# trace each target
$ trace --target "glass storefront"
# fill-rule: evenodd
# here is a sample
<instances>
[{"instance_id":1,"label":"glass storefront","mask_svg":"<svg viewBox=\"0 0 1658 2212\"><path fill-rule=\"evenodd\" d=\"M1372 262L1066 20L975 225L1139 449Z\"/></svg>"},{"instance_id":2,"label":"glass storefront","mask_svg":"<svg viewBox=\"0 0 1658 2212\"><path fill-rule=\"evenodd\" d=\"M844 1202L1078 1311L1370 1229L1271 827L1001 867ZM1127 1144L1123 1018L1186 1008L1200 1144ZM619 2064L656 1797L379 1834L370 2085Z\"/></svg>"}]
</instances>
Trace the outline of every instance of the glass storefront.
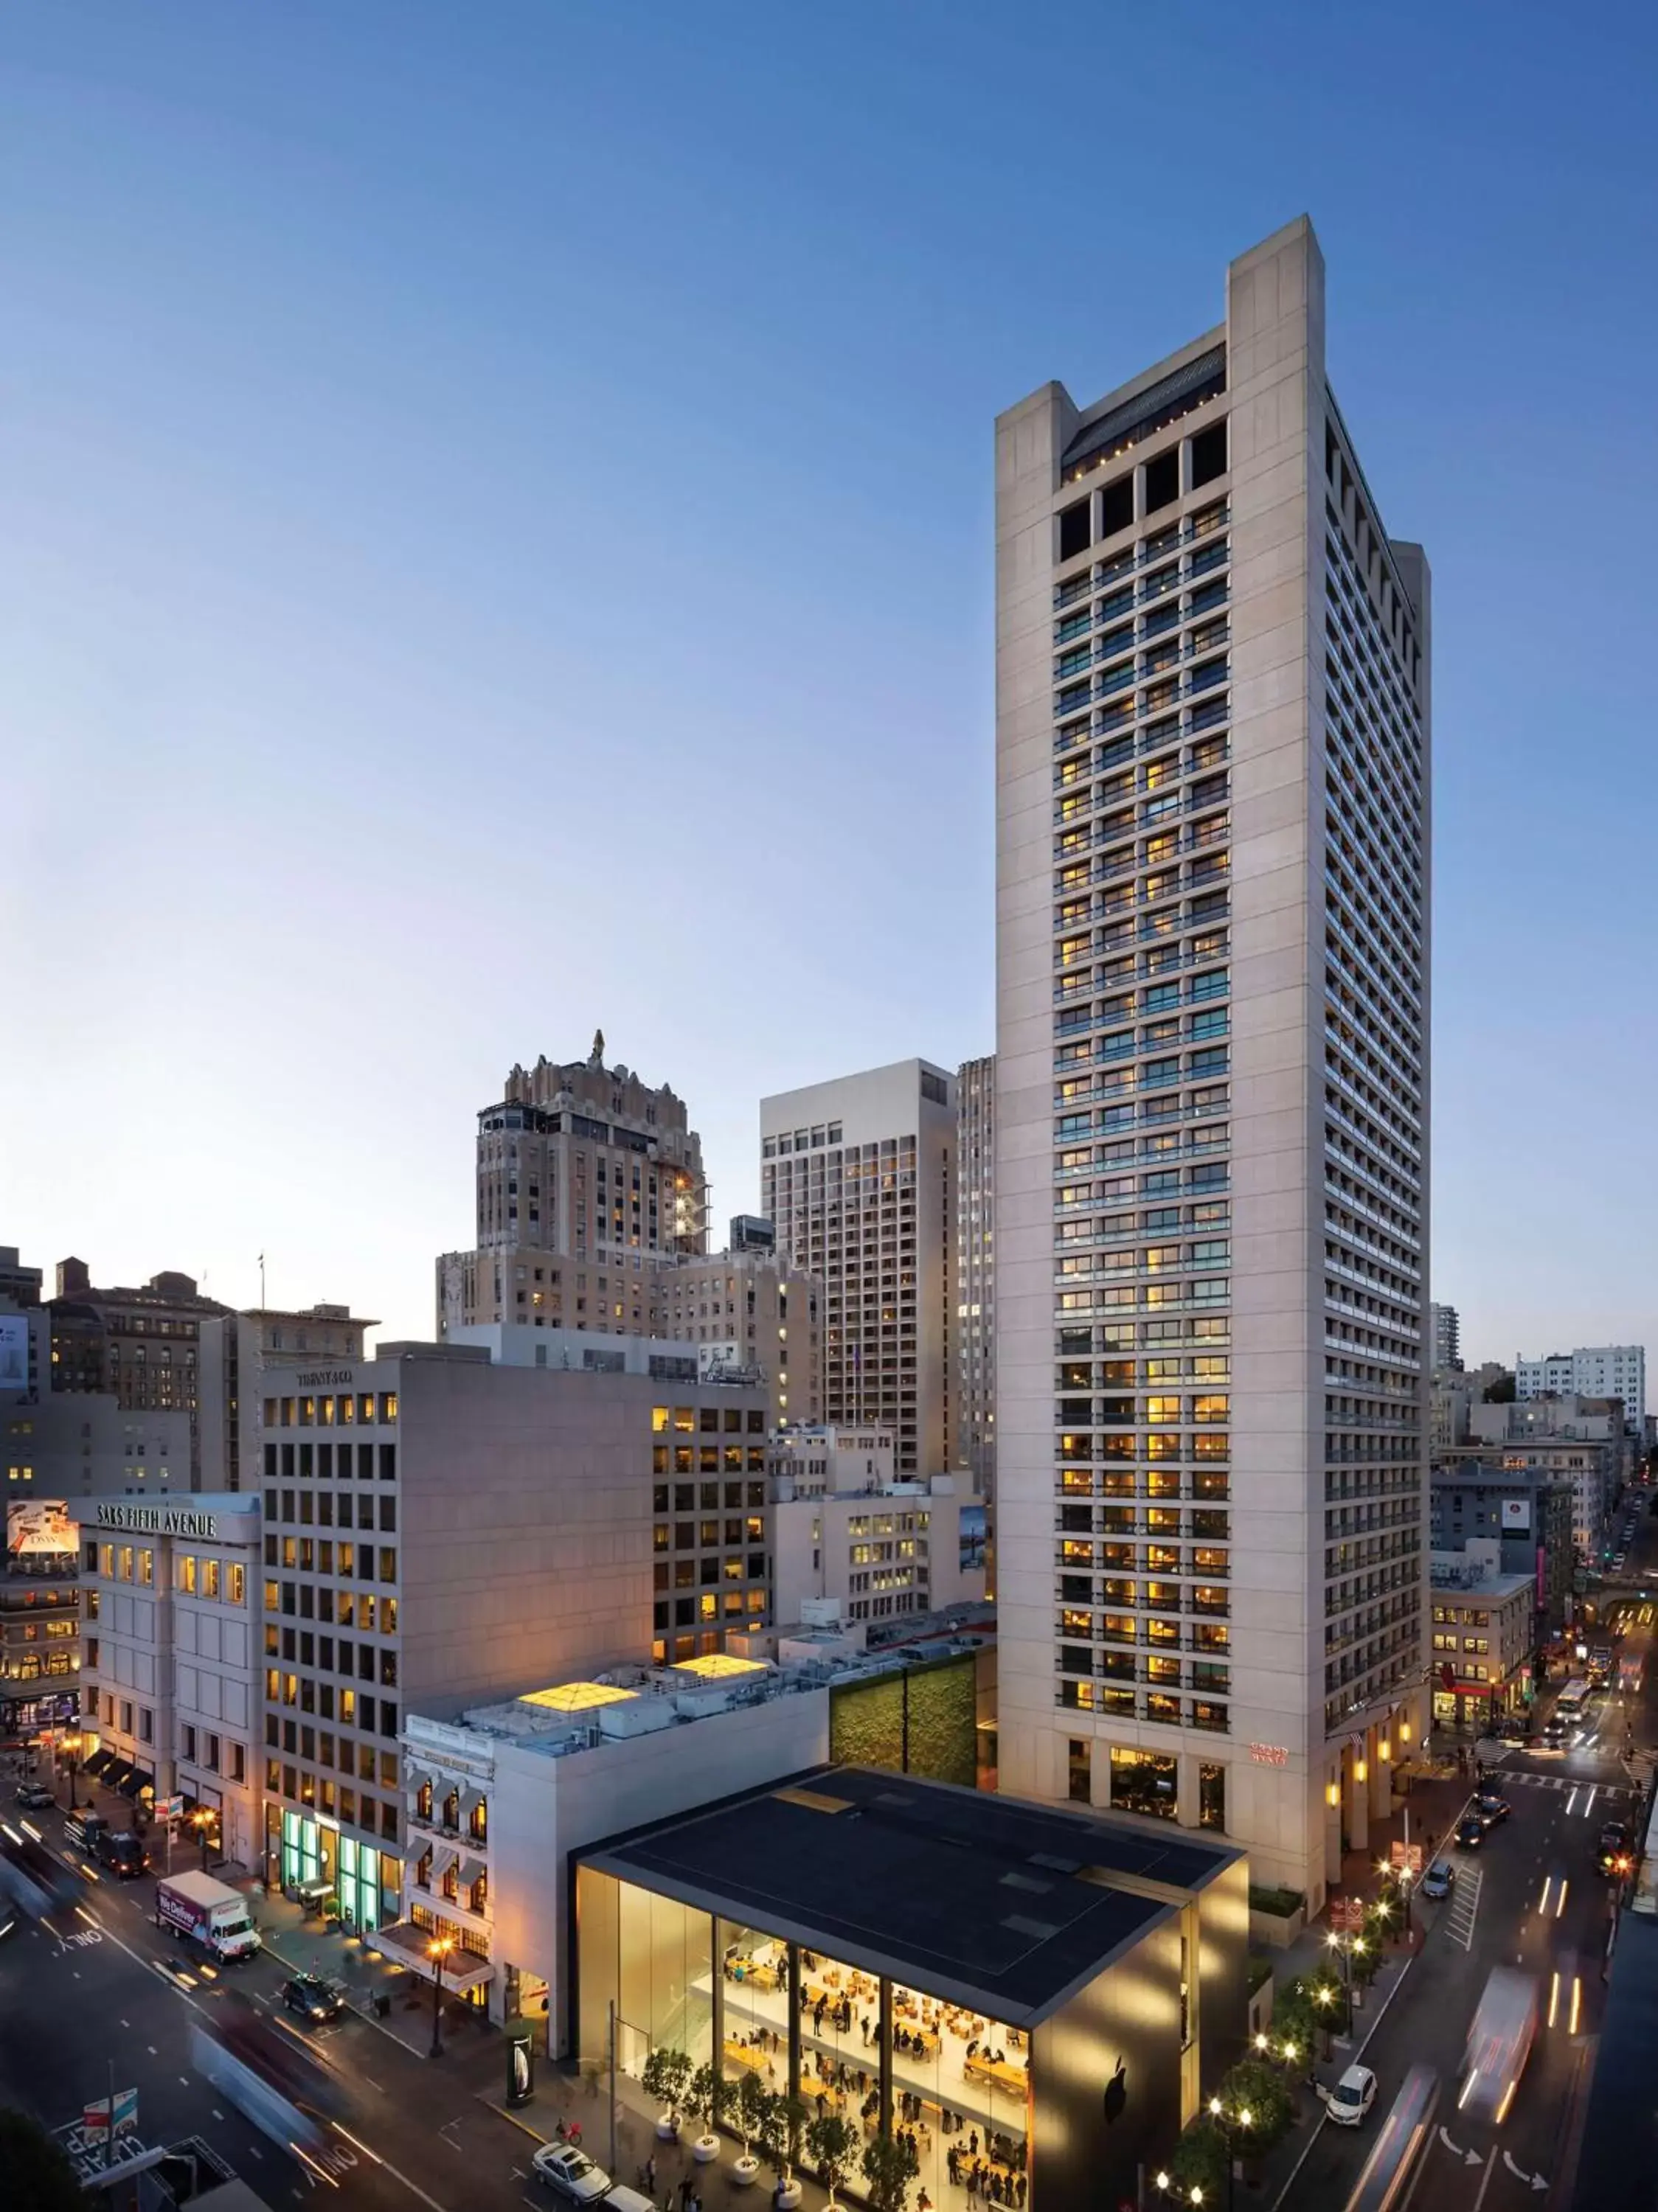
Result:
<instances>
[{"instance_id":1,"label":"glass storefront","mask_svg":"<svg viewBox=\"0 0 1658 2212\"><path fill-rule=\"evenodd\" d=\"M760 1928L711 1916L583 1865L576 1874L576 1912L580 1944L578 2049L584 2067L607 2068L613 2007L618 2069L637 2081L653 2046L682 2048L698 2065L708 2059L718 2035L722 2076L734 2087L749 2074L801 2098L807 2121L834 2112L850 2121L858 2140L842 2192L862 2197L861 2146L880 2131L883 2046L890 2051L891 2127L912 2142L919 2169L908 2201L918 2204L922 2191L938 2212L981 2212L990 2204L1020 2212L1027 2197L1031 2093L1027 2039L1016 2027L962 2009L923 1990L881 1980L848 1961L785 1942ZM791 2074L791 2028L798 2056L798 2075Z\"/></svg>"},{"instance_id":2,"label":"glass storefront","mask_svg":"<svg viewBox=\"0 0 1658 2212\"><path fill-rule=\"evenodd\" d=\"M401 1870L396 1857L381 1852L375 1844L342 1835L338 1828L294 1808L279 1808L266 1803L266 1883L292 1898L324 1881L337 1902L340 1927L350 1933L369 1932L396 1920L399 1908Z\"/></svg>"},{"instance_id":3,"label":"glass storefront","mask_svg":"<svg viewBox=\"0 0 1658 2212\"><path fill-rule=\"evenodd\" d=\"M1174 1822L1178 1816L1178 1765L1176 1756L1113 1746L1110 1754L1110 1801L1112 1809L1151 1815Z\"/></svg>"},{"instance_id":4,"label":"glass storefront","mask_svg":"<svg viewBox=\"0 0 1658 2212\"><path fill-rule=\"evenodd\" d=\"M917 2188L938 2205L997 2204L1022 2207L1027 2187L1030 2082L1027 2040L1019 2030L894 1983L892 1989L893 2128L915 2150L917 2164Z\"/></svg>"}]
</instances>

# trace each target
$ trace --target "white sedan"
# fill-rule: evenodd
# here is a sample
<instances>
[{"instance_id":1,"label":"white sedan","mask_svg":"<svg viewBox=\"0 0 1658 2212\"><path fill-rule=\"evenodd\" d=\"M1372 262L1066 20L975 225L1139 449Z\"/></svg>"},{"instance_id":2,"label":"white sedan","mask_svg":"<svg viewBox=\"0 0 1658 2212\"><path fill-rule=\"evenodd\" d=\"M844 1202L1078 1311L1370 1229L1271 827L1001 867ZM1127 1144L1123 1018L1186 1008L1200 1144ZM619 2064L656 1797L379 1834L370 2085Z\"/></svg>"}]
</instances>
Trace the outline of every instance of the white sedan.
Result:
<instances>
[{"instance_id":1,"label":"white sedan","mask_svg":"<svg viewBox=\"0 0 1658 2212\"><path fill-rule=\"evenodd\" d=\"M1375 2075L1365 2066L1355 2065L1347 2069L1327 2097L1327 2115L1333 2124L1346 2126L1358 2126L1371 2109L1376 2095L1377 2085Z\"/></svg>"},{"instance_id":2,"label":"white sedan","mask_svg":"<svg viewBox=\"0 0 1658 2212\"><path fill-rule=\"evenodd\" d=\"M611 2177L576 2147L548 2142L534 2151L532 2164L538 2179L577 2204L590 2204L603 2197L612 2187Z\"/></svg>"}]
</instances>

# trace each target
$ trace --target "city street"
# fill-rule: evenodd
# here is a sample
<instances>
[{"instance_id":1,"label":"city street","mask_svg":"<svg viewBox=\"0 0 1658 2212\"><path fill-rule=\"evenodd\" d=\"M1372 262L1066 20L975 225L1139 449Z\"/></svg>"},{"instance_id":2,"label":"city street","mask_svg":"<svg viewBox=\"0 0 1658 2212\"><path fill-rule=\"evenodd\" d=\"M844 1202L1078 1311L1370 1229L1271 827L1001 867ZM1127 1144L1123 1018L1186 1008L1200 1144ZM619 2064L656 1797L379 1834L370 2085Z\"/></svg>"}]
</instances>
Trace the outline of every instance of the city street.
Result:
<instances>
[{"instance_id":1,"label":"city street","mask_svg":"<svg viewBox=\"0 0 1658 2212\"><path fill-rule=\"evenodd\" d=\"M289 2026L276 1999L286 1971L271 1954L215 1972L161 1933L153 1923L153 1881L88 1882L83 1906L39 1929L23 1923L0 1946L0 2102L17 2101L54 2130L79 2118L82 2105L110 2091L138 2088L138 2135L150 2145L198 2135L274 2207L329 2191L228 2104L192 2065L189 2029L243 1993L317 2054L341 2085L343 2127L362 2148L342 2142L339 2201L369 2211L502 2212L547 2195L527 2178L533 2142L482 2102L475 2091L505 2065L501 2041L469 2042L440 2062L420 2058L389 2034L350 2012L322 2030ZM62 1814L31 1815L49 1844L62 1841Z\"/></svg>"},{"instance_id":2,"label":"city street","mask_svg":"<svg viewBox=\"0 0 1658 2212\"><path fill-rule=\"evenodd\" d=\"M1633 1710L1613 1692L1593 1709L1583 1741L1563 1757L1547 1758L1485 1742L1480 1754L1514 1808L1476 1852L1440 1849L1456 1866L1456 1888L1441 1905L1418 1900L1417 1911L1429 1930L1420 1954L1362 2053L1380 2087L1373 2118L1358 2130L1320 2126L1279 2202L1287 2212L1338 2212L1350 2193L1381 2123L1412 2063L1425 2062L1439 2072L1442 2095L1433 2142L1413 2198L1414 2212L1515 2212L1524 2203L1545 2202L1568 2169L1593 2068L1604 1993L1601 1973L1611 1906L1611 1886L1595 1872L1596 1838L1606 1820L1633 1817L1639 1802L1621 1755L1626 1726L1641 1748L1658 1744L1658 1704L1650 1668ZM1459 2112L1454 2103L1468 2029L1491 1967L1512 1965L1539 1976L1543 2022L1511 2110L1500 2129ZM1655 1530L1642 1494L1641 1526L1624 1580L1635 1601L1643 1563L1652 1559Z\"/></svg>"}]
</instances>

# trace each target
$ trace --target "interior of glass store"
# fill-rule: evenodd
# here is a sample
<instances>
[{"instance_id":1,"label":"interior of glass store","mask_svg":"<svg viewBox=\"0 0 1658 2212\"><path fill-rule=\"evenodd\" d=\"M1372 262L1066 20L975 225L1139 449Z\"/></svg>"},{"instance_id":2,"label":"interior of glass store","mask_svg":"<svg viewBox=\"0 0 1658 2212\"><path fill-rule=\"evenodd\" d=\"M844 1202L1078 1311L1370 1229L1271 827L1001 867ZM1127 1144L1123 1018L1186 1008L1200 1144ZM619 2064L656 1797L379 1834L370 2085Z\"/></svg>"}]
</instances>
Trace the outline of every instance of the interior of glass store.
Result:
<instances>
[{"instance_id":1,"label":"interior of glass store","mask_svg":"<svg viewBox=\"0 0 1658 2212\"><path fill-rule=\"evenodd\" d=\"M752 2071L774 2090L798 2094L809 2118L836 2112L866 2141L881 2128L881 2047L889 2043L893 2131L911 2140L918 2166L909 2203L966 2212L972 2204L1026 2205L1031 2088L1027 2038L1021 2029L969 2007L743 1923L715 1916L586 1867L579 1874L582 2058L605 2063L611 2001L616 2003L616 2066L637 2082L653 2045L682 2048L698 2066L709 2061L718 2039L722 2077L734 2087ZM842 2193L859 2197L865 2190L856 2152ZM798 2077L790 2079L791 2014L797 2022Z\"/></svg>"}]
</instances>

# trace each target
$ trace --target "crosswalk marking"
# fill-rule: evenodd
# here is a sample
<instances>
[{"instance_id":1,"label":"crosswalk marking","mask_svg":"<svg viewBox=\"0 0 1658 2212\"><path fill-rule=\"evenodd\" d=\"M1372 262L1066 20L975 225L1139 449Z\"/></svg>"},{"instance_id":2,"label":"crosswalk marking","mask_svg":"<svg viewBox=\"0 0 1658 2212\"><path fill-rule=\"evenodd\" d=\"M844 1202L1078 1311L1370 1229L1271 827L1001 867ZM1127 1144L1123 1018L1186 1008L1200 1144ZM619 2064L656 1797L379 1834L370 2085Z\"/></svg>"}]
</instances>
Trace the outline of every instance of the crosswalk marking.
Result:
<instances>
[{"instance_id":1,"label":"crosswalk marking","mask_svg":"<svg viewBox=\"0 0 1658 2212\"><path fill-rule=\"evenodd\" d=\"M1483 1876L1482 1870L1471 1865L1460 1869L1452 1895L1447 1925L1450 1939L1471 1953Z\"/></svg>"}]
</instances>

